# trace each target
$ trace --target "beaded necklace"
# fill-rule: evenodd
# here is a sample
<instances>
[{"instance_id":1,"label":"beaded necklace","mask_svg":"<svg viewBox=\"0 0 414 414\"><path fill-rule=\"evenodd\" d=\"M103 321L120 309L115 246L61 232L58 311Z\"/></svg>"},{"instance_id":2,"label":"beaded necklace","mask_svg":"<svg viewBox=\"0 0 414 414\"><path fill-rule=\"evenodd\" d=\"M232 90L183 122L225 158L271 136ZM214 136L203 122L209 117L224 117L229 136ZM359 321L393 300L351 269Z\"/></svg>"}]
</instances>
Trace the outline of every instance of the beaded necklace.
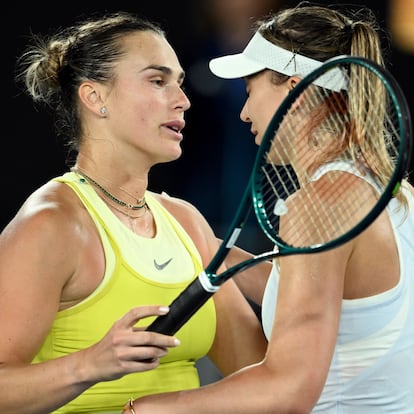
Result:
<instances>
[{"instance_id":1,"label":"beaded necklace","mask_svg":"<svg viewBox=\"0 0 414 414\"><path fill-rule=\"evenodd\" d=\"M116 197L112 194L96 181L87 175L81 170L78 168L71 169L82 176L81 180L83 179L89 182L98 188L107 198L116 203L131 210L139 210L143 208L147 209L148 207L144 196L142 199L137 199L137 204L128 203Z\"/></svg>"}]
</instances>

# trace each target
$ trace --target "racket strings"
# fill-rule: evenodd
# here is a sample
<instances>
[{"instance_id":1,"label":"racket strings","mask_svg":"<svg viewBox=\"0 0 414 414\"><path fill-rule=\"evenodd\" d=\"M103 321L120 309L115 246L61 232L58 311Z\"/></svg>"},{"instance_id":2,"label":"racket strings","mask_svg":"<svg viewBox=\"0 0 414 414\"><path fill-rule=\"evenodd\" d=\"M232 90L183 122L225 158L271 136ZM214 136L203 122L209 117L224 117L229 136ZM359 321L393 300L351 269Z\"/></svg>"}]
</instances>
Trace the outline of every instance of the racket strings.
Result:
<instances>
[{"instance_id":1,"label":"racket strings","mask_svg":"<svg viewBox=\"0 0 414 414\"><path fill-rule=\"evenodd\" d=\"M345 73L357 73L360 78L356 83L350 79L348 91L335 92L310 84L300 93L287 110L262 157L260 195L262 216L259 220L265 221L273 240L289 246L302 248L329 243L353 231L375 207L395 168L398 157L401 132L398 125L396 110L383 84L369 68L361 67L356 71L349 67L340 69ZM364 86L364 90L359 90L360 94L353 94L351 88Z\"/></svg>"}]
</instances>

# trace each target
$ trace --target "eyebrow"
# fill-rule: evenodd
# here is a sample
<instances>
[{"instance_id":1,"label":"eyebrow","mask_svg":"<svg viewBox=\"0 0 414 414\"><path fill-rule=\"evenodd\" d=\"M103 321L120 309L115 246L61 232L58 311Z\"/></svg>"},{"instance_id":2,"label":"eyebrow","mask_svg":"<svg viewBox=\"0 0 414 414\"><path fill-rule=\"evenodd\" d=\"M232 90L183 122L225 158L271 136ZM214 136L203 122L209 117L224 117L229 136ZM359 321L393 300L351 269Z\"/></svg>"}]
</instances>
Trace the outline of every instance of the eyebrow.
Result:
<instances>
[{"instance_id":1,"label":"eyebrow","mask_svg":"<svg viewBox=\"0 0 414 414\"><path fill-rule=\"evenodd\" d=\"M159 71L167 75L170 75L170 77L173 73L172 69L169 67L158 65L150 65L142 69L142 72L151 69ZM183 80L185 76L185 72L183 71L181 71L179 75L179 80L181 81Z\"/></svg>"}]
</instances>

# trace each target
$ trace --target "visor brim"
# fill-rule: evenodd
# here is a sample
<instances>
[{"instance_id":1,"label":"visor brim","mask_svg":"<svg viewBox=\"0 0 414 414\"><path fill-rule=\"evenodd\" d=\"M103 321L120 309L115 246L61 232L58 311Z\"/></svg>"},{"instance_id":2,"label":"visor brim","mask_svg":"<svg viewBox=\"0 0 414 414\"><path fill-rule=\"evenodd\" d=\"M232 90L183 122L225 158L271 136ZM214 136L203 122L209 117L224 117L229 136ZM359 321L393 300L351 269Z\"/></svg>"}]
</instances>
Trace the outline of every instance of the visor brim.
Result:
<instances>
[{"instance_id":1,"label":"visor brim","mask_svg":"<svg viewBox=\"0 0 414 414\"><path fill-rule=\"evenodd\" d=\"M250 59L243 53L229 55L212 59L209 63L209 67L212 73L221 78L228 79L242 78L253 74L261 71L265 69L264 65Z\"/></svg>"}]
</instances>

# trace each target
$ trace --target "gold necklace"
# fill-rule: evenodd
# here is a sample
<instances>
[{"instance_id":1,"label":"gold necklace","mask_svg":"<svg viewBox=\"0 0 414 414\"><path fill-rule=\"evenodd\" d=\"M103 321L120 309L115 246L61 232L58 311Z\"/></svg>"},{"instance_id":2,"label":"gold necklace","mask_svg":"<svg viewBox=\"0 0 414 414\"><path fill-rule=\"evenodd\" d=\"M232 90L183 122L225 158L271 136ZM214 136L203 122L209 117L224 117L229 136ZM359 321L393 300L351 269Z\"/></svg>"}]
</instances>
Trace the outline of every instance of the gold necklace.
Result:
<instances>
[{"instance_id":1,"label":"gold necklace","mask_svg":"<svg viewBox=\"0 0 414 414\"><path fill-rule=\"evenodd\" d=\"M114 205L110 205L110 207L127 217L132 220L137 219L144 217L149 209L148 205L146 204L141 211L143 211L141 214L136 216L131 214L127 211L123 211L123 210L119 208Z\"/></svg>"},{"instance_id":2,"label":"gold necklace","mask_svg":"<svg viewBox=\"0 0 414 414\"><path fill-rule=\"evenodd\" d=\"M81 170L79 168L73 167L71 170L80 176L80 181L85 183L89 182L99 188L104 195L109 199L107 200L103 199L110 209L111 208L115 210L128 218L128 223L131 230L135 233L139 234L142 232L137 232L135 225L135 220L141 218L145 216L149 210L149 207L144 198L136 200L141 204L135 206L125 202L121 200L114 196L97 182L87 175ZM150 228L147 222L144 231L145 229L145 234L148 235L153 232ZM142 214L136 215L131 214L128 210L138 211ZM115 205L115 203L128 209L125 211ZM131 193L131 197L133 197Z\"/></svg>"},{"instance_id":3,"label":"gold necklace","mask_svg":"<svg viewBox=\"0 0 414 414\"><path fill-rule=\"evenodd\" d=\"M109 205L110 208L112 208L128 218L128 224L131 230L135 233L139 234L142 232L137 232L137 230L135 224L135 220L141 218L145 216L149 210L149 206L145 206L143 209L143 213L138 216L134 216L125 211L122 210L114 205ZM150 228L147 222L144 229L144 234L150 234Z\"/></svg>"},{"instance_id":4,"label":"gold necklace","mask_svg":"<svg viewBox=\"0 0 414 414\"><path fill-rule=\"evenodd\" d=\"M116 203L131 210L140 210L143 208L148 209L146 201L144 196L142 199L137 199L137 204L128 203L116 197L96 181L83 172L78 166L77 168L72 168L72 171L83 177L80 178L81 182L83 179L92 184L100 190L107 198ZM136 218L142 217L145 213L139 216L135 217ZM128 216L134 219L134 216ZM130 195L132 194L127 193Z\"/></svg>"}]
</instances>

